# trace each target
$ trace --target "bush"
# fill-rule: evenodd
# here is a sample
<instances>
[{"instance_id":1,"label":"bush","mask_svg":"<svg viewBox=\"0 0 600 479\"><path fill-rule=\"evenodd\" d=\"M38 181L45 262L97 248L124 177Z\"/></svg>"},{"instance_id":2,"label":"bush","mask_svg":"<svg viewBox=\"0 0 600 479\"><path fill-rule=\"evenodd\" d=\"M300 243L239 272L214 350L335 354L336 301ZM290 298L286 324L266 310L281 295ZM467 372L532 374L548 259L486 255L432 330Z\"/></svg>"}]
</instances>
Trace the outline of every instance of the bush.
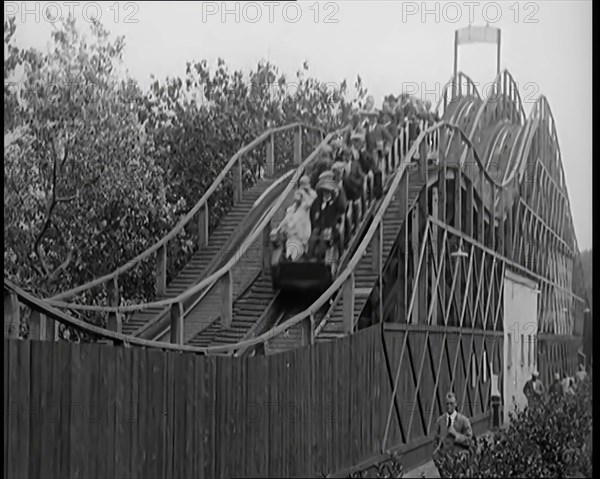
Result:
<instances>
[{"instance_id":1,"label":"bush","mask_svg":"<svg viewBox=\"0 0 600 479\"><path fill-rule=\"evenodd\" d=\"M580 386L575 396L563 395L548 396L536 407L528 408L511 415L510 427L491 436L477 438L475 442L477 453L466 456L457 456L447 457L444 466L447 477L459 478L468 477L592 477L592 379L587 379Z\"/></svg>"},{"instance_id":2,"label":"bush","mask_svg":"<svg viewBox=\"0 0 600 479\"><path fill-rule=\"evenodd\" d=\"M386 460L363 469L352 473L347 477L351 478L403 478L403 468L398 454L391 454Z\"/></svg>"}]
</instances>

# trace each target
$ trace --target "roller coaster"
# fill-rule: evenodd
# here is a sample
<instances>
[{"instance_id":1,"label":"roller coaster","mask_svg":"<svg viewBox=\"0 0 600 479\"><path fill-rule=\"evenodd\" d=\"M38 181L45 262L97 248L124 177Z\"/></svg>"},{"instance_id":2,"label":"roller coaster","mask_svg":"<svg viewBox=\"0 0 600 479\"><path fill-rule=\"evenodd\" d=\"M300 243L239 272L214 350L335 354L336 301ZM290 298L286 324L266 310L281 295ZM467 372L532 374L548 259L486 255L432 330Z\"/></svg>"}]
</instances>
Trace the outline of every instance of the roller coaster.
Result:
<instances>
[{"instance_id":1,"label":"roller coaster","mask_svg":"<svg viewBox=\"0 0 600 479\"><path fill-rule=\"evenodd\" d=\"M383 163L383 195L376 199L365 184L359 213L349 218L347 245L325 290L316 297L301 294L295 299L272 287L272 245L268 235L292 201L297 180L311 169L323 149L344 131L326 133L310 125L294 124L267 131L232 157L219 177L178 225L157 243L112 273L48 298L37 298L5 278L5 336L13 337L23 308L32 310L30 321L36 323L34 339L55 341L58 322L81 331L98 342L137 350L159 350L244 361L267 356L287 363L307 348L324 347L380 330L390 389L381 417L378 451L363 454L361 461L390 450L390 444L409 444L414 435L428 435L436 405L445 389L455 389L464 408L473 415L489 412L492 395L499 395L506 410L516 401L530 372L537 367L546 383L555 369L570 374L581 357L591 358L591 352L580 349L589 314L585 300L574 295L572 283L573 266L579 255L554 119L547 98L540 96L527 116L515 80L507 70L498 73L491 96L483 99L470 77L458 71L448 83L436 108L440 122L422 125L419 137L410 142L408 127L401 129ZM125 305L119 296L119 280L141 263L155 262L156 301ZM186 266L167 283L168 244L185 228L198 230L197 251ZM234 181L234 205L214 229L209 228L208 210L211 197L230 174ZM266 147L265 172L254 184L245 185L242 176L243 156L260 147ZM281 134L292 134L292 163L278 166L274 139ZM100 328L76 317L77 311L107 316L108 328ZM409 415L399 412L399 394L413 406ZM82 299L102 292L106 304L90 304ZM353 465L341 459L326 468L331 473ZM319 142L312 152L302 160L303 142ZM528 313L512 314L526 303ZM491 345L484 339L492 336L502 338ZM459 352L451 337L462 345ZM258 471L269 475L273 468Z\"/></svg>"}]
</instances>

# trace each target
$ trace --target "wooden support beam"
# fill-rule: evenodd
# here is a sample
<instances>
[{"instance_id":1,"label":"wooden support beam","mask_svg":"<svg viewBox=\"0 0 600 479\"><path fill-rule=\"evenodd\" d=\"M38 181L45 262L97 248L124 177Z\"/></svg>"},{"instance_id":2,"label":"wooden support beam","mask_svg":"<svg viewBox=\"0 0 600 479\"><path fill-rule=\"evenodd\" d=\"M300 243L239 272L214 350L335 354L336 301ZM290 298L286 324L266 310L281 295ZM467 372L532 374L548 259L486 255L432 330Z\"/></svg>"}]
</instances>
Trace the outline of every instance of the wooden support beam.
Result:
<instances>
[{"instance_id":1,"label":"wooden support beam","mask_svg":"<svg viewBox=\"0 0 600 479\"><path fill-rule=\"evenodd\" d=\"M271 242L270 238L271 226L270 220L265 226L262 236L262 271L263 275L268 275L270 271L271 265Z\"/></svg>"},{"instance_id":2,"label":"wooden support beam","mask_svg":"<svg viewBox=\"0 0 600 479\"><path fill-rule=\"evenodd\" d=\"M202 206L201 206L197 214L198 216L197 220L198 236L198 246L201 248L208 244L209 238L209 224L208 203L206 203Z\"/></svg>"},{"instance_id":3,"label":"wooden support beam","mask_svg":"<svg viewBox=\"0 0 600 479\"><path fill-rule=\"evenodd\" d=\"M419 149L419 179L423 184L427 184L427 169L428 171L427 162L427 143L425 140L420 142Z\"/></svg>"},{"instance_id":4,"label":"wooden support beam","mask_svg":"<svg viewBox=\"0 0 600 479\"><path fill-rule=\"evenodd\" d=\"M115 307L119 306L120 302L120 294L118 284L118 278L116 277L107 284L107 289L109 304L111 307ZM107 322L107 329L114 331L120 334L122 333L122 318L121 313L117 312L109 312Z\"/></svg>"},{"instance_id":5,"label":"wooden support beam","mask_svg":"<svg viewBox=\"0 0 600 479\"><path fill-rule=\"evenodd\" d=\"M233 200L235 205L241 201L243 192L243 175L242 160L242 156L238 157L238 158L234 167L235 176L234 183L234 195Z\"/></svg>"},{"instance_id":6,"label":"wooden support beam","mask_svg":"<svg viewBox=\"0 0 600 479\"><path fill-rule=\"evenodd\" d=\"M28 339L47 341L56 341L57 337L57 324L53 319L49 318L43 313L32 309L29 321L29 334Z\"/></svg>"},{"instance_id":7,"label":"wooden support beam","mask_svg":"<svg viewBox=\"0 0 600 479\"><path fill-rule=\"evenodd\" d=\"M446 149L448 140L446 130L442 129L439 136L439 160L441 168L438 177L438 211L437 218L434 214L432 216L447 225L447 174ZM440 283L438 287L440 300L440 312L442 320L446 316L446 291L447 287L446 280L446 263L445 261L440 264ZM437 233L437 238L438 250L445 240L444 231L438 228Z\"/></svg>"},{"instance_id":8,"label":"wooden support beam","mask_svg":"<svg viewBox=\"0 0 600 479\"><path fill-rule=\"evenodd\" d=\"M497 250L501 256L506 256L505 241L506 235L505 230L505 226L506 222L505 218L506 204L506 193L501 191L499 199L499 206L498 210L499 214L498 219L499 223L498 227Z\"/></svg>"},{"instance_id":9,"label":"wooden support beam","mask_svg":"<svg viewBox=\"0 0 600 479\"><path fill-rule=\"evenodd\" d=\"M419 316L419 293L420 291L417 285L418 279L419 249L420 242L419 241L419 231L420 219L419 208L413 208L411 215L411 239L412 261L413 268L412 269L412 279L411 284L415 294L415 299L409 322L417 325Z\"/></svg>"},{"instance_id":10,"label":"wooden support beam","mask_svg":"<svg viewBox=\"0 0 600 479\"><path fill-rule=\"evenodd\" d=\"M478 219L476 239L481 243L487 246L485 242L484 233L484 227L485 207L483 191L484 178L483 171L480 171L480 182L479 180L480 188L480 194L477 202L478 204Z\"/></svg>"},{"instance_id":11,"label":"wooden support beam","mask_svg":"<svg viewBox=\"0 0 600 479\"><path fill-rule=\"evenodd\" d=\"M230 269L219 279L221 294L221 326L224 330L231 327L233 313L233 281L231 271Z\"/></svg>"},{"instance_id":12,"label":"wooden support beam","mask_svg":"<svg viewBox=\"0 0 600 479\"><path fill-rule=\"evenodd\" d=\"M463 174L462 169L458 169L455 174L454 181L454 227L459 231L463 232L462 209L462 186L461 181ZM462 257L456 257L456 268L455 270L457 285L454 290L457 305L461 305L463 302L463 296L465 295L463 279L463 266ZM458 248L462 249L461 239L465 235L461 234L456 245ZM457 250L452 250L451 254L455 252Z\"/></svg>"},{"instance_id":13,"label":"wooden support beam","mask_svg":"<svg viewBox=\"0 0 600 479\"><path fill-rule=\"evenodd\" d=\"M377 274L381 273L382 264L383 244L383 219L382 219L375 232L371 240L372 262L372 272Z\"/></svg>"},{"instance_id":14,"label":"wooden support beam","mask_svg":"<svg viewBox=\"0 0 600 479\"><path fill-rule=\"evenodd\" d=\"M20 309L17 295L12 293L7 293L5 290L4 299L4 335L6 339L19 339L20 314Z\"/></svg>"},{"instance_id":15,"label":"wooden support beam","mask_svg":"<svg viewBox=\"0 0 600 479\"><path fill-rule=\"evenodd\" d=\"M183 305L177 302L171 304L170 315L171 320L170 331L170 340L172 344L176 344L183 345L184 339L183 309Z\"/></svg>"},{"instance_id":16,"label":"wooden support beam","mask_svg":"<svg viewBox=\"0 0 600 479\"><path fill-rule=\"evenodd\" d=\"M272 179L274 176L275 167L274 169L274 134L271 134L267 142L266 165L266 177Z\"/></svg>"},{"instance_id":17,"label":"wooden support beam","mask_svg":"<svg viewBox=\"0 0 600 479\"><path fill-rule=\"evenodd\" d=\"M466 182L466 190L465 201L466 217L464 223L464 229L465 233L469 236L473 236L474 230L473 224L474 210L474 193L473 180L467 177Z\"/></svg>"},{"instance_id":18,"label":"wooden support beam","mask_svg":"<svg viewBox=\"0 0 600 479\"><path fill-rule=\"evenodd\" d=\"M299 126L295 131L294 129L293 160L295 165L300 165L302 161L302 126Z\"/></svg>"},{"instance_id":19,"label":"wooden support beam","mask_svg":"<svg viewBox=\"0 0 600 479\"><path fill-rule=\"evenodd\" d=\"M31 310L30 316L28 324L28 339L33 340L41 340L42 332L42 322L45 328L46 318L44 314L36 310Z\"/></svg>"},{"instance_id":20,"label":"wooden support beam","mask_svg":"<svg viewBox=\"0 0 600 479\"><path fill-rule=\"evenodd\" d=\"M507 208L507 213L506 221L504 225L505 237L505 256L510 259L514 261L514 252L513 235L514 213L514 203Z\"/></svg>"},{"instance_id":21,"label":"wooden support beam","mask_svg":"<svg viewBox=\"0 0 600 479\"><path fill-rule=\"evenodd\" d=\"M314 321L314 317L311 315L301 321L301 325L303 330L303 345L310 345L314 344L315 338L314 331L315 333Z\"/></svg>"},{"instance_id":22,"label":"wooden support beam","mask_svg":"<svg viewBox=\"0 0 600 479\"><path fill-rule=\"evenodd\" d=\"M343 288L344 288L342 300L343 302L343 323L344 327L343 330L345 334L349 334L353 333L354 321L355 287L355 280L354 273L351 273L345 282Z\"/></svg>"},{"instance_id":23,"label":"wooden support beam","mask_svg":"<svg viewBox=\"0 0 600 479\"><path fill-rule=\"evenodd\" d=\"M167 252L166 243L165 245L160 246L156 253L156 293L158 297L165 296L166 292L167 274Z\"/></svg>"},{"instance_id":24,"label":"wooden support beam","mask_svg":"<svg viewBox=\"0 0 600 479\"><path fill-rule=\"evenodd\" d=\"M407 257L407 248L406 231L408 227L407 223L408 191L408 187L409 175L405 174L401 177L396 194L399 205L399 212L403 219L401 230L402 234L398 236L398 247L396 251L398 265L397 270L396 284L397 292L397 308L395 321L406 322L406 313L407 301L405 291L405 265Z\"/></svg>"},{"instance_id":25,"label":"wooden support beam","mask_svg":"<svg viewBox=\"0 0 600 479\"><path fill-rule=\"evenodd\" d=\"M489 210L490 214L490 221L489 240L490 248L494 250L496 249L495 221L496 219L496 202L497 190L494 185L490 185L491 189L490 196L490 206Z\"/></svg>"},{"instance_id":26,"label":"wooden support beam","mask_svg":"<svg viewBox=\"0 0 600 479\"><path fill-rule=\"evenodd\" d=\"M425 233L427 220L429 213L429 187L426 181L424 188L419 197L419 213L419 243L426 242L426 257L420 273L418 276L419 288L419 294L417 299L419 303L419 312L418 319L419 323L423 323L427 321L428 292L429 288L429 279L430 271L428 267L431 251L427 246L429 233Z\"/></svg>"},{"instance_id":27,"label":"wooden support beam","mask_svg":"<svg viewBox=\"0 0 600 479\"><path fill-rule=\"evenodd\" d=\"M437 325L438 311L437 294L439 286L439 281L436 281L436 277L434 264L437 263L439 269L441 261L436 261L433 256L435 254L435 258L439 258L440 248L440 244L438 241L438 235L439 233L437 224L432 224L431 227L432 249L431 253L428 257L428 269L430 273L430 284L429 288L431 296L432 306L431 324ZM436 218L439 216L438 203L438 189L435 185L432 190L431 215Z\"/></svg>"}]
</instances>

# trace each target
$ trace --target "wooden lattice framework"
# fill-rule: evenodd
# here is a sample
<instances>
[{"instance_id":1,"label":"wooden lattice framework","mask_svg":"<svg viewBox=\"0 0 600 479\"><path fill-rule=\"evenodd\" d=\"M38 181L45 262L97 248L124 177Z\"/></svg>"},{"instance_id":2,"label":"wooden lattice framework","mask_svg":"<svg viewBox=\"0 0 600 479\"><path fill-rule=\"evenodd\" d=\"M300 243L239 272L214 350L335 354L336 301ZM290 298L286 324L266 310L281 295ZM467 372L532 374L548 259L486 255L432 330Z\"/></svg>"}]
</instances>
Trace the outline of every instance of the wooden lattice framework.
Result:
<instances>
[{"instance_id":1,"label":"wooden lattice framework","mask_svg":"<svg viewBox=\"0 0 600 479\"><path fill-rule=\"evenodd\" d=\"M440 126L438 168L429 172L429 179L411 211L407 211L398 242L383 271L383 321L391 323L386 329L402 326L406 329L397 359L390 360L393 390L382 449L413 440L415 424L421 424L417 436L431 434L433 411L443 413L441 399L447 390L454 390L465 413L474 417L488 411L490 384L483 383L483 369L502 378L503 283L506 269L531 278L539 285L538 332L569 337L582 332L584 302L572 293L573 260L578 253L554 123L546 99L541 97L526 120L514 78L505 70L496 79L495 94L484 101L470 90L468 94L443 104L445 125ZM460 347L454 350L447 345L447 332L439 344L432 344L427 335L419 344L411 344L411 327L452 329L457 327L461 334ZM565 356L574 347L563 345L542 348L543 369L550 371L558 363L565 374L576 366L576 359ZM444 355L454 361L447 371L447 382L441 386L439 379L445 369L440 365ZM389 441L395 418L401 435ZM425 394L422 385L433 379L432 394ZM400 413L398 401L408 404L410 414ZM485 335L495 339L491 348L483 347ZM480 409L472 405L476 392L483 401ZM456 364L464 377L456 378ZM412 383L399 379L408 374ZM552 356L544 351L559 351Z\"/></svg>"}]
</instances>

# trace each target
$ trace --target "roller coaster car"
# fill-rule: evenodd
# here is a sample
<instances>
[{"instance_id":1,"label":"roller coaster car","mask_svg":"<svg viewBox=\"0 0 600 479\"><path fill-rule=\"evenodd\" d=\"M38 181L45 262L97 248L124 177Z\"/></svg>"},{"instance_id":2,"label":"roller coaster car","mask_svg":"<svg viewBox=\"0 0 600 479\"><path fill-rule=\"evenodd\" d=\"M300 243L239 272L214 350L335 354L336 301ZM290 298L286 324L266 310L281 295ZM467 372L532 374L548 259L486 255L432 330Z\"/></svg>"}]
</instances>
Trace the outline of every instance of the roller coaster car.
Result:
<instances>
[{"instance_id":1,"label":"roller coaster car","mask_svg":"<svg viewBox=\"0 0 600 479\"><path fill-rule=\"evenodd\" d=\"M284 253L284 240L279 236L271 241L272 248L271 271L273 289L298 293L307 292L319 294L323 292L332 284L337 272L338 262L340 254L338 246L329 240L324 262L308 258L305 254L296 261L287 260ZM342 239L341 244L344 244Z\"/></svg>"}]
</instances>

